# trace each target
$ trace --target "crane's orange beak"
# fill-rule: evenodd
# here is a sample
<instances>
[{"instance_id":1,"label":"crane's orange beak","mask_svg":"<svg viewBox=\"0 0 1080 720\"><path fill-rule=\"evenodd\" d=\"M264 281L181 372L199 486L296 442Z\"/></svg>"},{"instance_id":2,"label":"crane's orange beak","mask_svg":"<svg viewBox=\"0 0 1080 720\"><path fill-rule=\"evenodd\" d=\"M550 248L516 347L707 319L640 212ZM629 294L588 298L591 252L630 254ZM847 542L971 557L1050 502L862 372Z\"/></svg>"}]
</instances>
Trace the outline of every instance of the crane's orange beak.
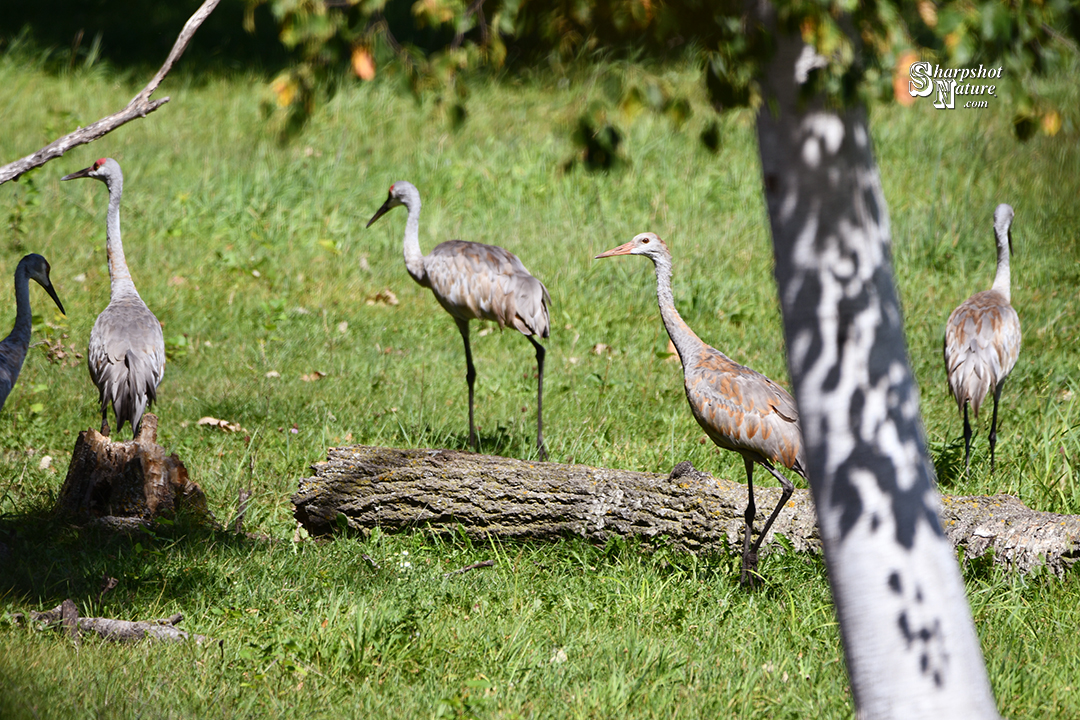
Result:
<instances>
[{"instance_id":1,"label":"crane's orange beak","mask_svg":"<svg viewBox=\"0 0 1080 720\"><path fill-rule=\"evenodd\" d=\"M594 259L600 259L620 255L631 254L634 246L633 240L631 241L602 253L594 257Z\"/></svg>"}]
</instances>

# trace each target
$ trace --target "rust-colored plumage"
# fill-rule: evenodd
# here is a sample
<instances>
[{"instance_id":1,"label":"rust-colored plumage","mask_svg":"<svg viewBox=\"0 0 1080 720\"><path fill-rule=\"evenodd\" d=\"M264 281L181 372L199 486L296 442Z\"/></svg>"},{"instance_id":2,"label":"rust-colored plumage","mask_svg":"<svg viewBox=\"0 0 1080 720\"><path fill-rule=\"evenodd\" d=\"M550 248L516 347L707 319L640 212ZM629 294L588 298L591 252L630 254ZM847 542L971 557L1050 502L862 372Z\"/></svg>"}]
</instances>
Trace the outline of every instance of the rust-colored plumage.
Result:
<instances>
[{"instance_id":1,"label":"rust-colored plumage","mask_svg":"<svg viewBox=\"0 0 1080 720\"><path fill-rule=\"evenodd\" d=\"M537 419L537 446L540 459L547 459L542 430L542 392L545 349L534 337L548 338L550 330L548 307L550 298L545 286L531 274L514 254L500 247L474 242L453 240L441 243L424 257L419 246L418 222L421 205L419 193L411 183L399 180L391 186L387 200L367 223L368 227L390 209L404 204L408 211L404 240L405 264L410 275L419 285L431 289L440 305L455 319L464 344L467 367L466 376L469 394L469 444L478 450L479 446L474 420L474 385L476 373L473 363L469 338L469 320L476 319L494 321L502 328L511 327L524 334L535 348L538 368Z\"/></svg>"},{"instance_id":2,"label":"rust-colored plumage","mask_svg":"<svg viewBox=\"0 0 1080 720\"><path fill-rule=\"evenodd\" d=\"M764 375L735 362L719 351L703 342L682 319L675 308L671 288L671 255L665 243L655 233L638 234L630 242L601 254L597 258L631 254L648 256L655 264L658 301L663 321L682 362L686 396L695 419L717 446L740 453L744 458L750 500L745 514L746 530L743 548L743 582L749 581L757 563L757 554L763 539L793 491L793 484L773 467L778 463L806 477L806 463L796 407L791 395ZM752 476L754 463L760 464L776 477L783 489L782 495L755 542L751 543L756 512Z\"/></svg>"},{"instance_id":3,"label":"rust-colored plumage","mask_svg":"<svg viewBox=\"0 0 1080 720\"><path fill-rule=\"evenodd\" d=\"M992 473L994 468L998 403L1004 383L1016 363L1021 345L1021 328L1017 313L1011 305L1010 282L1011 226L1014 215L1013 207L1003 203L995 209L994 226L998 255L997 269L992 289L975 294L955 309L947 321L944 344L944 357L949 387L963 416L965 444L965 473L970 463L971 428L968 418L969 404L976 421L983 402L992 389L994 406L989 441Z\"/></svg>"}]
</instances>

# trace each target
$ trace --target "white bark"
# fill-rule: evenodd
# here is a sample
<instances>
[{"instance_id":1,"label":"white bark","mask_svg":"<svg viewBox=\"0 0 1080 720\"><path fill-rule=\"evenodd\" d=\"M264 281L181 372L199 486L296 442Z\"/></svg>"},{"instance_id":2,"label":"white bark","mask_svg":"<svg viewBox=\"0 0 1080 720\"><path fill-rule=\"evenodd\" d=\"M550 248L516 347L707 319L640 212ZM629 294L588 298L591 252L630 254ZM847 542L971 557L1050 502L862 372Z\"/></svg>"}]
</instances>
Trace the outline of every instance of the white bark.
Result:
<instances>
[{"instance_id":1,"label":"white bark","mask_svg":"<svg viewBox=\"0 0 1080 720\"><path fill-rule=\"evenodd\" d=\"M998 718L954 551L939 522L940 503L922 429L917 390L908 363L901 315L891 267L889 219L863 110L830 110L814 100L799 102L799 81L804 80L807 52L800 38L774 33L776 52L766 69L764 103L758 115L758 136L791 374L808 454L810 482L859 718Z\"/></svg>"}]
</instances>

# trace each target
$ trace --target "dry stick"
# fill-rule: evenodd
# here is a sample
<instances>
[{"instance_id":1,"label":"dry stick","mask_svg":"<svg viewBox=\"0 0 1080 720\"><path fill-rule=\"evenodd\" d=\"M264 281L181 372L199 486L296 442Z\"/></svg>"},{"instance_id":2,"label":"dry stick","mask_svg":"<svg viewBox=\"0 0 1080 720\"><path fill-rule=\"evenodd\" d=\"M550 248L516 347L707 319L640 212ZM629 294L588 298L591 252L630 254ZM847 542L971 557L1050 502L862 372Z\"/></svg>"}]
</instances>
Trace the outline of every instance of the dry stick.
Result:
<instances>
[{"instance_id":1,"label":"dry stick","mask_svg":"<svg viewBox=\"0 0 1080 720\"><path fill-rule=\"evenodd\" d=\"M242 488L238 492L238 510L235 518L232 524L232 529L235 534L241 534L243 530L243 524L251 496L250 490Z\"/></svg>"},{"instance_id":2,"label":"dry stick","mask_svg":"<svg viewBox=\"0 0 1080 720\"><path fill-rule=\"evenodd\" d=\"M96 633L102 639L117 642L132 642L143 640L175 642L192 639L198 644L218 642L212 638L180 630L176 627L184 618L179 612L168 618L148 621L128 621L109 618L91 618L79 617L74 601L67 599L61 605L46 612L30 612L31 618L34 622L51 624L59 621L77 643L79 638L79 631Z\"/></svg>"},{"instance_id":3,"label":"dry stick","mask_svg":"<svg viewBox=\"0 0 1080 720\"><path fill-rule=\"evenodd\" d=\"M128 104L122 111L106 117L56 140L35 153L0 168L0 185L12 179L17 180L22 174L64 154L75 147L92 142L132 120L146 116L171 99L167 97L152 101L148 98L157 88L184 51L197 29L215 8L221 0L206 0L184 26L165 62L151 81Z\"/></svg>"},{"instance_id":4,"label":"dry stick","mask_svg":"<svg viewBox=\"0 0 1080 720\"><path fill-rule=\"evenodd\" d=\"M443 577L445 578L454 575L461 574L476 569L484 567L490 567L494 565L494 560L485 560L460 568L456 570L444 573Z\"/></svg>"},{"instance_id":5,"label":"dry stick","mask_svg":"<svg viewBox=\"0 0 1080 720\"><path fill-rule=\"evenodd\" d=\"M65 599L60 607L61 623L75 644L79 644L80 640L79 625L79 614L74 602L70 599Z\"/></svg>"}]
</instances>

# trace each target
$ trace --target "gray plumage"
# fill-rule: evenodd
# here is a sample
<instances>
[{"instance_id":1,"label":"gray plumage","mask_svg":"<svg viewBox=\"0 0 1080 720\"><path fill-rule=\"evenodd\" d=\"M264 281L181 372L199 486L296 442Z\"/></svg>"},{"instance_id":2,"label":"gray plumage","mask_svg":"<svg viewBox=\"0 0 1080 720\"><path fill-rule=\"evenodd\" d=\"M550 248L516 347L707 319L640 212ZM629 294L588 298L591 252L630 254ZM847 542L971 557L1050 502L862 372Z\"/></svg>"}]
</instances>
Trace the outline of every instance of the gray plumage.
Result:
<instances>
[{"instance_id":1,"label":"gray plumage","mask_svg":"<svg viewBox=\"0 0 1080 720\"><path fill-rule=\"evenodd\" d=\"M550 298L545 286L531 274L514 254L500 247L474 242L455 240L440 243L425 257L420 250L418 228L421 203L418 190L410 182L398 181L391 186L386 201L367 223L367 227L392 208L404 205L408 212L404 238L405 263L410 276L421 286L431 289L438 302L455 320L464 343L469 395L469 444L478 450L479 446L475 428L473 405L475 373L469 338L469 320L476 319L495 321L501 328L509 326L524 334L535 347L538 367L537 446L540 459L547 459L542 433L542 392L545 349L533 337L548 338L550 330L548 306Z\"/></svg>"},{"instance_id":2,"label":"gray plumage","mask_svg":"<svg viewBox=\"0 0 1080 720\"><path fill-rule=\"evenodd\" d=\"M793 491L793 484L773 467L778 463L805 477L807 464L795 402L788 392L765 376L732 360L718 350L704 343L683 320L675 307L671 285L672 264L670 252L663 240L653 233L647 232L636 236L629 242L598 255L597 259L621 255L643 255L653 260L656 275L658 304L665 327L679 355L683 368L685 393L694 417L711 440L719 447L737 452L743 457L748 485L748 504L744 517L746 527L743 548L742 582L752 582L761 543ZM756 507L752 479L754 463L760 464L778 480L782 487L781 497L755 541L751 544Z\"/></svg>"},{"instance_id":3,"label":"gray plumage","mask_svg":"<svg viewBox=\"0 0 1080 720\"><path fill-rule=\"evenodd\" d=\"M88 367L91 378L98 388L102 415L102 434L109 435L108 408L112 404L119 433L126 421L131 423L133 435L137 434L143 414L156 399L156 389L163 376L166 359L163 335L160 323L138 294L126 264L121 240L119 215L123 181L120 165L112 158L101 158L88 168L66 176L62 180L86 177L98 179L105 183L109 191L106 242L111 287L110 302L96 320L91 332L88 349Z\"/></svg>"},{"instance_id":4,"label":"gray plumage","mask_svg":"<svg viewBox=\"0 0 1080 720\"><path fill-rule=\"evenodd\" d=\"M996 274L992 289L975 294L955 309L947 321L943 351L949 387L963 416L965 444L965 473L969 470L971 437L972 433L968 417L968 404L977 422L979 410L988 393L993 390L993 415L989 437L991 473L994 469L998 404L1002 389L1017 360L1021 344L1021 329L1018 315L1011 305L1010 273L1011 229L1014 212L1011 206L1001 203L994 212L994 228L998 257Z\"/></svg>"},{"instance_id":5,"label":"gray plumage","mask_svg":"<svg viewBox=\"0 0 1080 720\"><path fill-rule=\"evenodd\" d=\"M4 405L19 376L27 351L31 337L32 315L29 294L29 280L32 279L41 285L55 302L61 313L66 314L50 280L50 266L45 258L37 254L28 254L20 260L14 274L16 306L16 321L10 334L0 342L0 409Z\"/></svg>"}]
</instances>

